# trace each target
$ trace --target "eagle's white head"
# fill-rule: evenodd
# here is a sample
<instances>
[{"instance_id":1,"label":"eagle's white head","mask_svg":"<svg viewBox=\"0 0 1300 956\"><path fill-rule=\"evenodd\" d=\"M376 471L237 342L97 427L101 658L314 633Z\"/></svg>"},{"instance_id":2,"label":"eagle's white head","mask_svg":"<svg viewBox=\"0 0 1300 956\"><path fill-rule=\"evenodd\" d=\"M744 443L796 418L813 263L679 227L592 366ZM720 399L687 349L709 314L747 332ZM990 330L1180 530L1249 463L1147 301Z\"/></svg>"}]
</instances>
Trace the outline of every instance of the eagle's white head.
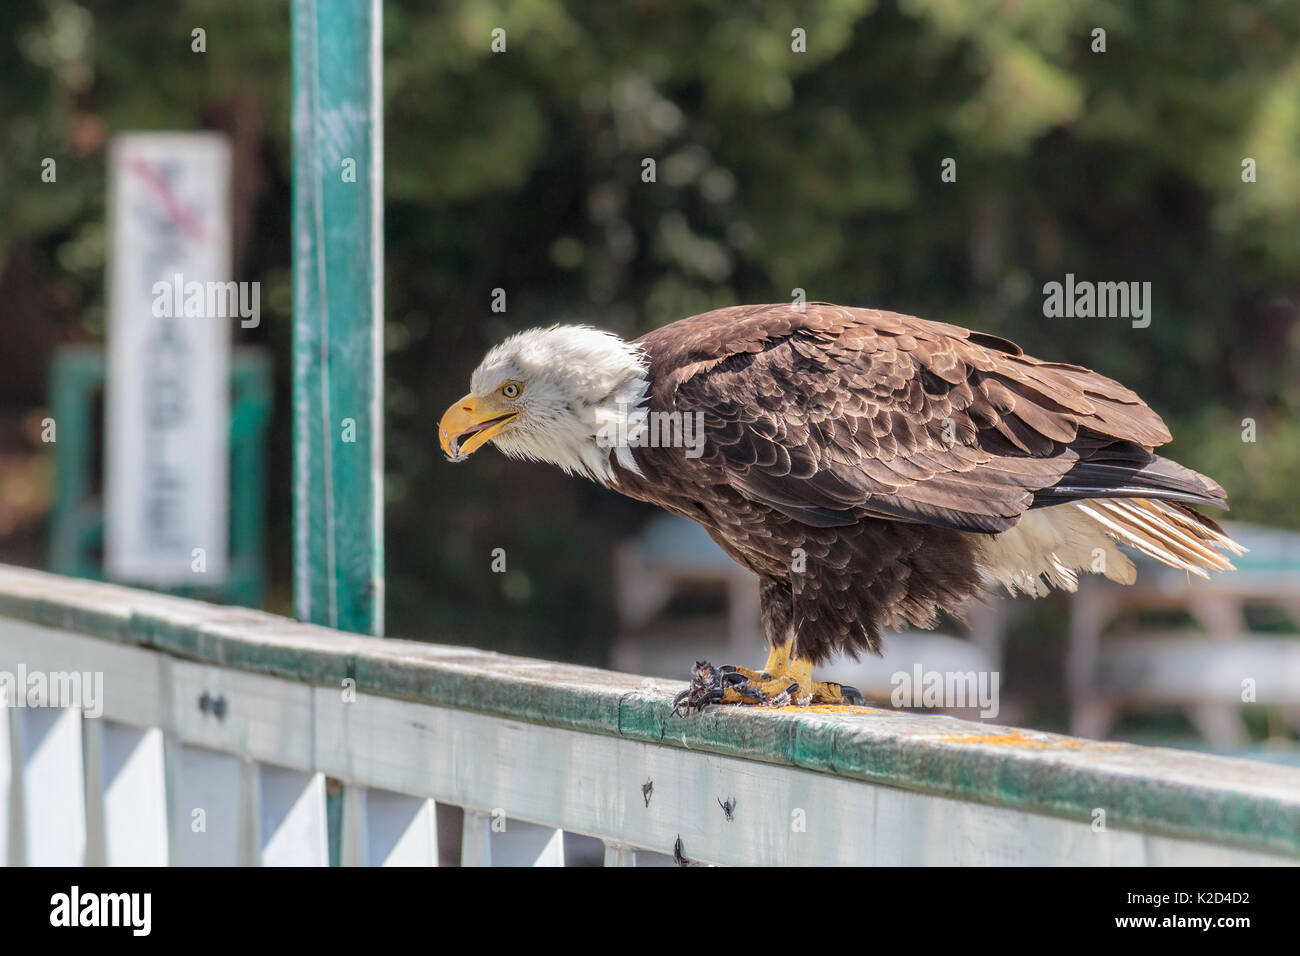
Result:
<instances>
[{"instance_id":1,"label":"eagle's white head","mask_svg":"<svg viewBox=\"0 0 1300 956\"><path fill-rule=\"evenodd\" d=\"M451 461L460 461L489 441L510 457L542 460L609 484L613 479L612 453L623 467L640 472L626 444L612 445L605 436L617 433L617 422L644 401L649 387L646 358L640 348L610 333L584 326L556 326L519 332L490 350L471 377L471 392L450 406L438 425L440 445Z\"/></svg>"}]
</instances>

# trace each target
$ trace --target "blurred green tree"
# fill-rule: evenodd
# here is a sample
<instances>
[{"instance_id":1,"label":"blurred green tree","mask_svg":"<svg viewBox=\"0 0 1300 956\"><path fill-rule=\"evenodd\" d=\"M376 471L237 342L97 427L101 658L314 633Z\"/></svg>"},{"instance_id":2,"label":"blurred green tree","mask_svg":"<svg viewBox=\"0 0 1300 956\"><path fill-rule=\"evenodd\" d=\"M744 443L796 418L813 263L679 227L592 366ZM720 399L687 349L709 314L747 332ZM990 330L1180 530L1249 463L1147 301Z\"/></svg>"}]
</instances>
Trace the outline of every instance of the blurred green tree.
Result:
<instances>
[{"instance_id":1,"label":"blurred green tree","mask_svg":"<svg viewBox=\"0 0 1300 956\"><path fill-rule=\"evenodd\" d=\"M807 297L904 311L1006 334L1040 357L1090 365L1135 387L1171 422L1176 457L1221 478L1241 517L1300 527L1292 477L1300 463L1296 301L1300 271L1300 6L1286 0L1220 2L1001 0L680 0L453 0L437 3L385 3L389 621L391 632L599 663L613 628L607 572L612 543L642 520L642 508L545 468L482 455L457 470L440 461L432 424L489 345L511 331L537 323L584 321L630 334L721 304ZM289 93L287 4L253 0L184 0L167 6L123 0L45 0L0 8L0 183L0 269L22 259L24 281L56 289L55 306L27 319L58 324L65 339L102 335L104 144L109 132L137 128L225 128L235 140L239 277L262 280L267 322L251 336L277 350L287 383ZM1152 325L1141 330L1120 319L1046 319L1041 287L1065 277L1152 282ZM278 422L274 562L287 582L288 426ZM38 182L44 156L58 157L58 186ZM489 571L494 547L507 549L508 571ZM509 311L491 312L492 289L507 290ZM206 29L206 53L191 51L191 30ZM1241 441L1244 418L1257 421L1258 442ZM491 51L493 29L505 29L505 52ZM944 159L955 160L955 183L940 177ZM655 182L642 181L644 159L655 159ZM1243 182L1243 160L1254 160L1254 182Z\"/></svg>"}]
</instances>

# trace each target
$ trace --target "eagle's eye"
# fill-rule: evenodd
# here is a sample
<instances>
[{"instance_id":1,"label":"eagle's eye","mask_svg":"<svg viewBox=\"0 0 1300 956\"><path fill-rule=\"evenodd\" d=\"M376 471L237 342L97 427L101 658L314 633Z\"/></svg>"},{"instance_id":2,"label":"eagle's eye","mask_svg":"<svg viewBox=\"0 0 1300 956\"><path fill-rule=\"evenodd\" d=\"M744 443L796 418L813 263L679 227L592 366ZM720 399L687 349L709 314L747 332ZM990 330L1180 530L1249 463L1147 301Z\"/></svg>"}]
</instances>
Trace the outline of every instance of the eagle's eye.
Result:
<instances>
[{"instance_id":1,"label":"eagle's eye","mask_svg":"<svg viewBox=\"0 0 1300 956\"><path fill-rule=\"evenodd\" d=\"M522 386L516 382L511 381L501 385L501 392L505 398L513 400L517 398L522 393Z\"/></svg>"}]
</instances>

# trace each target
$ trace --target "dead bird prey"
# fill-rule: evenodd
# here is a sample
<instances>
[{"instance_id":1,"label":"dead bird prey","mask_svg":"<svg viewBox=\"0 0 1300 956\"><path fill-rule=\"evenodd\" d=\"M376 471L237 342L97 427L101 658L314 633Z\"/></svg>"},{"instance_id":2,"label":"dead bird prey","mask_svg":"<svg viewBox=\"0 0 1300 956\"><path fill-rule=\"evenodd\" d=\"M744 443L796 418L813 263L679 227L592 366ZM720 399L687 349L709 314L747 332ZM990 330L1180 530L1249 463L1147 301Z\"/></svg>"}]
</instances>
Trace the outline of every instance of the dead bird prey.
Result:
<instances>
[{"instance_id":1,"label":"dead bird prey","mask_svg":"<svg viewBox=\"0 0 1300 956\"><path fill-rule=\"evenodd\" d=\"M890 312L810 303L802 313L789 304L730 307L683 319L630 342L589 327L560 326L519 332L491 350L471 377L471 391L440 419L439 443L456 462L490 441L510 457L542 460L702 524L723 551L760 577L762 624L771 651L762 670L698 664L692 688L677 701L688 709L710 703L842 703L862 700L853 688L813 680L812 668L838 652L880 651L882 627L935 627L940 611L954 612L990 578L1015 591L1041 596L1054 587L1074 592L1080 570L1132 584L1136 570L1119 543L1194 574L1233 568L1221 552L1243 553L1215 522L1188 505L1226 506L1225 491L1214 481L1152 452L1171 437L1163 422L1132 390L1080 366L1037 360L1000 337Z\"/></svg>"}]
</instances>

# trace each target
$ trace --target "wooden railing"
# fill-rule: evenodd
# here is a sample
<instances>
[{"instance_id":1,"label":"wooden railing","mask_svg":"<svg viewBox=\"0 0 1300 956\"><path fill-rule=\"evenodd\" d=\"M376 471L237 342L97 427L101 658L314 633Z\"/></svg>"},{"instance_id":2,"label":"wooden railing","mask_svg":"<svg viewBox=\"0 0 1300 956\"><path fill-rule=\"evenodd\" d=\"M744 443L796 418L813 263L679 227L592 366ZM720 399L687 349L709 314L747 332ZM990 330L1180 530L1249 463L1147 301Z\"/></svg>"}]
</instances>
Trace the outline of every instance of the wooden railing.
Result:
<instances>
[{"instance_id":1,"label":"wooden railing","mask_svg":"<svg viewBox=\"0 0 1300 956\"><path fill-rule=\"evenodd\" d=\"M686 861L721 864L1225 864L1293 862L1300 858L1300 769L1170 750L1106 743L885 710L719 708L685 719L670 713L679 684L440 645L358 637L261 613L0 566L0 690L13 706L0 708L0 859L11 864L329 864L436 864L441 856L467 864L572 864L582 858L617 865Z\"/></svg>"}]
</instances>

